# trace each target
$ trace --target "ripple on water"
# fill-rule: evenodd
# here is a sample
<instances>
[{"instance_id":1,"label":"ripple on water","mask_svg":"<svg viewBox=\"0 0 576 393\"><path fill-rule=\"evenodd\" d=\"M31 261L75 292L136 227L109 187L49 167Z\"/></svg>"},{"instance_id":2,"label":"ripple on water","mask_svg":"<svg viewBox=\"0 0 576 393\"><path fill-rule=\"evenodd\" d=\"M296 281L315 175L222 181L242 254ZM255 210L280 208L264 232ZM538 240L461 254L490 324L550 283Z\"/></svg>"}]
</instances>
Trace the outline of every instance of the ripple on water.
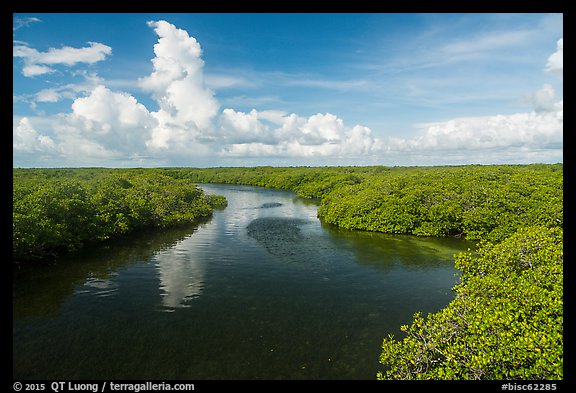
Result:
<instances>
[{"instance_id":1,"label":"ripple on water","mask_svg":"<svg viewBox=\"0 0 576 393\"><path fill-rule=\"evenodd\" d=\"M79 295L85 295L99 297L108 297L112 296L116 294L118 290L118 284L110 279L99 278L95 277L88 277L85 282L82 286L76 289L75 293Z\"/></svg>"}]
</instances>

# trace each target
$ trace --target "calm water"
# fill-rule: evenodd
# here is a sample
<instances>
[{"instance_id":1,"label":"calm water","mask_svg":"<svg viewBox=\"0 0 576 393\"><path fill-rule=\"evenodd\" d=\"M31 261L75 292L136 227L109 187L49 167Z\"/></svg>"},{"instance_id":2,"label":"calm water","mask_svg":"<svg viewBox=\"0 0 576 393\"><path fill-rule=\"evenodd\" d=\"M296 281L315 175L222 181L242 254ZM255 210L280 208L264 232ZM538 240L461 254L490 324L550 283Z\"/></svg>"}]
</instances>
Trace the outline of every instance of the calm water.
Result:
<instances>
[{"instance_id":1,"label":"calm water","mask_svg":"<svg viewBox=\"0 0 576 393\"><path fill-rule=\"evenodd\" d=\"M345 231L322 225L316 217L317 206L288 192L230 185L202 185L208 193L225 195L229 203L225 210L215 212L212 219L195 227L141 234L61 260L54 266L15 271L13 290L13 378L19 379L373 379L381 366L378 361L382 339L390 333L400 336L399 325L409 323L414 312L435 312L454 298L450 289L457 281L452 257L455 252L471 247L470 243L453 239L429 239Z\"/></svg>"}]
</instances>

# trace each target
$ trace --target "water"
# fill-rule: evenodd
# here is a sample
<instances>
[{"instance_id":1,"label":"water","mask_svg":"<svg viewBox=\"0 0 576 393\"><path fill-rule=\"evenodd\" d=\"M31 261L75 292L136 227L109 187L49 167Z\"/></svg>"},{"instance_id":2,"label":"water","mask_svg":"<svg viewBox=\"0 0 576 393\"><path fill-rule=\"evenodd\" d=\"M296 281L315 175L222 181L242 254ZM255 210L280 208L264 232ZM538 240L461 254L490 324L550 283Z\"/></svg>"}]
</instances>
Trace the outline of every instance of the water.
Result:
<instances>
[{"instance_id":1,"label":"water","mask_svg":"<svg viewBox=\"0 0 576 393\"><path fill-rule=\"evenodd\" d=\"M382 339L391 333L400 338L399 326L410 322L414 311L433 312L445 306L454 297L451 288L458 280L453 265L453 253L470 247L470 243L455 239L432 239L346 231L321 224L316 217L317 207L315 203L295 197L293 193L242 186L202 185L208 193L226 195L229 207L215 213L211 220L193 227L143 233L63 259L53 266L37 267L14 271L13 279L13 379L373 379L382 366L378 362Z\"/></svg>"}]
</instances>

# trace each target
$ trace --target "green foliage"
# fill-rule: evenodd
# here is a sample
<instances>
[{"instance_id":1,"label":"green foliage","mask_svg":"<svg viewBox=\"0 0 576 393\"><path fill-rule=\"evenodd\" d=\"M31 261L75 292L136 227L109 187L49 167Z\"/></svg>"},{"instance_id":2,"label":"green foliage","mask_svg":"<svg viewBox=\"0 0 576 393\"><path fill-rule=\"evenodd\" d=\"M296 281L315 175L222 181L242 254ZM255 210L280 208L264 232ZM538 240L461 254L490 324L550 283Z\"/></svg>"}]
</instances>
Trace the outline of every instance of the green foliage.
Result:
<instances>
[{"instance_id":1,"label":"green foliage","mask_svg":"<svg viewBox=\"0 0 576 393\"><path fill-rule=\"evenodd\" d=\"M383 341L381 361L386 368L377 375L381 379L561 379L563 375L563 317L562 282L563 164L548 165L521 165L426 167L248 168L179 169L170 174L204 182L230 183L289 189L304 197L320 198L321 204L318 214L323 221L347 229L430 236L460 236L480 241L479 251L459 254L455 266L462 271L461 283L455 288L456 298L444 309L425 318L417 312L411 325L405 325L401 329L406 336L401 342L390 336Z\"/></svg>"},{"instance_id":2,"label":"green foliage","mask_svg":"<svg viewBox=\"0 0 576 393\"><path fill-rule=\"evenodd\" d=\"M559 164L550 165L534 164L530 165L517 165L421 167L311 167L281 168L267 167L245 168L210 168L206 169L172 168L165 171L170 176L196 182L242 184L291 190L303 197L321 199L318 215L324 222L348 229L431 236L461 236L473 240L487 239L494 241L501 241L519 228L530 225L563 226L563 166Z\"/></svg>"},{"instance_id":3,"label":"green foliage","mask_svg":"<svg viewBox=\"0 0 576 393\"><path fill-rule=\"evenodd\" d=\"M79 247L93 239L100 240L116 237L139 228L176 225L208 216L213 209L227 205L223 197L205 195L193 185L198 182L239 184L291 190L300 196L320 199L319 217L325 222L347 229L428 236L460 236L480 242L478 251L459 254L455 266L462 271L461 282L454 289L456 297L446 308L425 318L417 312L412 323L401 328L405 337L399 342L392 335L384 340L380 359L385 368L377 377L381 379L561 379L563 375L563 249L563 164L535 164L531 165L511 165L435 167L360 167L236 168L96 169L14 169L13 245L15 260L46 256Z\"/></svg>"},{"instance_id":4,"label":"green foliage","mask_svg":"<svg viewBox=\"0 0 576 393\"><path fill-rule=\"evenodd\" d=\"M309 198L321 198L336 189L344 185L357 184L361 182L366 173L372 173L372 168L328 167L293 167L287 168L265 167L254 167L252 168L208 168L204 169L190 168L173 168L166 170L166 174L179 179L186 178L193 182L239 184L270 188L292 190L302 197Z\"/></svg>"},{"instance_id":5,"label":"green foliage","mask_svg":"<svg viewBox=\"0 0 576 393\"><path fill-rule=\"evenodd\" d=\"M523 226L537 224L561 227L563 214L562 201L563 195L561 166L551 165L547 167L529 166L487 166L405 168L388 172L385 176L367 176L362 183L353 188L342 188L326 195L319 210L319 216L323 221L345 228L351 229L411 234L423 236L464 236L472 240L489 239L497 242Z\"/></svg>"},{"instance_id":6,"label":"green foliage","mask_svg":"<svg viewBox=\"0 0 576 393\"><path fill-rule=\"evenodd\" d=\"M401 330L407 334L403 341L396 341L392 335L384 340L380 360L386 367L385 371L378 373L379 379L563 379L563 233L561 229L536 226L522 229L498 244L484 242L477 253L463 253L456 259L456 267L462 271L461 283L455 287L456 297L447 307L437 313L428 315L426 320L417 312L411 325L402 326Z\"/></svg>"},{"instance_id":7,"label":"green foliage","mask_svg":"<svg viewBox=\"0 0 576 393\"><path fill-rule=\"evenodd\" d=\"M161 170L81 169L14 169L13 180L13 249L14 261L49 258L63 252L74 251L88 243L114 238L139 229L154 227L160 228L194 222L211 214L214 207L224 207L227 201L221 196L207 196L190 181L164 175Z\"/></svg>"}]
</instances>

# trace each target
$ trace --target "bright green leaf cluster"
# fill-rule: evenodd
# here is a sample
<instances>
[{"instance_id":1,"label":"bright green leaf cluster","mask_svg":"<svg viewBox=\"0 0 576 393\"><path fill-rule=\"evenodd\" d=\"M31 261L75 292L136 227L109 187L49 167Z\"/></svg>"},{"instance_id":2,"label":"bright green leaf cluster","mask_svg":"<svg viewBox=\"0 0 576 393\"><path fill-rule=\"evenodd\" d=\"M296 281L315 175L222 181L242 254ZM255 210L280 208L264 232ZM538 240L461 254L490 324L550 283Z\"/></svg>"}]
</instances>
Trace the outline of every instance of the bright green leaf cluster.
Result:
<instances>
[{"instance_id":1,"label":"bright green leaf cluster","mask_svg":"<svg viewBox=\"0 0 576 393\"><path fill-rule=\"evenodd\" d=\"M484 243L476 253L469 252L460 254L456 261L456 267L462 270L461 283L455 287L456 297L447 307L437 313L428 315L425 321L421 314L416 314L411 325L401 327L407 335L399 342L390 336L384 340L380 360L386 369L378 374L379 379L535 379L563 379L563 229L535 226L522 229L498 244Z\"/></svg>"},{"instance_id":2,"label":"bright green leaf cluster","mask_svg":"<svg viewBox=\"0 0 576 393\"><path fill-rule=\"evenodd\" d=\"M423 236L463 236L472 240L486 239L496 241L503 239L520 228L529 225L561 226L563 218L562 201L563 197L562 178L562 167L558 165L535 165L519 166L504 165L500 166L483 166L408 168L388 172L385 176L379 175L366 176L360 184L342 187L328 194L323 199L318 216L325 222L349 229L408 234Z\"/></svg>"},{"instance_id":3,"label":"bright green leaf cluster","mask_svg":"<svg viewBox=\"0 0 576 393\"><path fill-rule=\"evenodd\" d=\"M64 252L74 251L89 243L117 237L142 228L163 227L192 223L211 214L214 207L224 207L227 201L221 196L207 196L191 182L184 179L175 179L162 173L163 170L91 169L13 169L13 249L14 261L20 262L33 259L45 259Z\"/></svg>"}]
</instances>

